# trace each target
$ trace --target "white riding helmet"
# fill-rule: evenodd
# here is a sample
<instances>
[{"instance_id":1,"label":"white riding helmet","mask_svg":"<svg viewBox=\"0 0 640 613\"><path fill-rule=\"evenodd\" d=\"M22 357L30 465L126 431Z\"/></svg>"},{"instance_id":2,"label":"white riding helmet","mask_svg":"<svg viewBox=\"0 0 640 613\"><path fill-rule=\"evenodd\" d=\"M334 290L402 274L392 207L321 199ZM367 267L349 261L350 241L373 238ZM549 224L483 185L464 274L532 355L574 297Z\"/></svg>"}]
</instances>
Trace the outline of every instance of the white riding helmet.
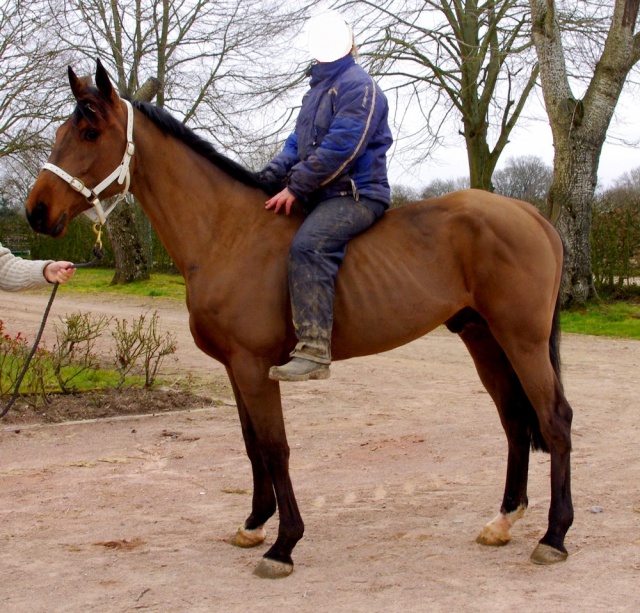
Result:
<instances>
[{"instance_id":1,"label":"white riding helmet","mask_svg":"<svg viewBox=\"0 0 640 613\"><path fill-rule=\"evenodd\" d=\"M325 63L335 61L348 55L353 46L353 34L350 26L338 12L331 10L310 18L307 25L309 49L311 56L319 62Z\"/></svg>"}]
</instances>

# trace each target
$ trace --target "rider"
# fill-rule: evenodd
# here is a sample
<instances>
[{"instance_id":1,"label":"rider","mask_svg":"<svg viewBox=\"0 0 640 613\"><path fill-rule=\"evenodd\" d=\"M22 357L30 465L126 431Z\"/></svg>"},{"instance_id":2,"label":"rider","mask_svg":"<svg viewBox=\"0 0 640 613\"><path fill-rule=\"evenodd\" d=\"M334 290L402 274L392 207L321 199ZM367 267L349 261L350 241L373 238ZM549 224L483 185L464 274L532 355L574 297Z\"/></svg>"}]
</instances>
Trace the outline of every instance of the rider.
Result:
<instances>
[{"instance_id":1,"label":"rider","mask_svg":"<svg viewBox=\"0 0 640 613\"><path fill-rule=\"evenodd\" d=\"M330 11L308 20L309 52L316 61L310 68L310 88L304 96L294 132L287 138L283 151L260 172L264 180L283 180L287 186L266 202L266 208L278 213L282 210L288 215L294 202L301 204L306 216L292 243L289 256L289 286L295 332L299 341L287 364L270 368L269 378L284 381L298 381L329 378L330 350L335 282L349 240L365 230L384 214L390 203L390 189L387 176L386 153L393 142L388 123L388 103L381 89L355 59L356 51L350 26L336 11Z\"/></svg>"}]
</instances>

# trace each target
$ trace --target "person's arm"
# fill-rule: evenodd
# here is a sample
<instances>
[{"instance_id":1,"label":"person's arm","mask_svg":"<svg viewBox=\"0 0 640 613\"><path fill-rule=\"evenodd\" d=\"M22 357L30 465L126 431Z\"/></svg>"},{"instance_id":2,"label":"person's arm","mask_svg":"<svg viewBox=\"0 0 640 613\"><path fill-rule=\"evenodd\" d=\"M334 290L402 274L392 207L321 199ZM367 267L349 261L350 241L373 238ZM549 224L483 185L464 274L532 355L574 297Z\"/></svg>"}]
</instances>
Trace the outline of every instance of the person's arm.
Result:
<instances>
[{"instance_id":1,"label":"person's arm","mask_svg":"<svg viewBox=\"0 0 640 613\"><path fill-rule=\"evenodd\" d=\"M12 254L10 250L0 245L0 289L7 291L19 291L46 287L51 283L59 282L63 283L72 277L76 269L70 269L71 263L62 261L56 262L49 260L25 260Z\"/></svg>"},{"instance_id":2,"label":"person's arm","mask_svg":"<svg viewBox=\"0 0 640 613\"><path fill-rule=\"evenodd\" d=\"M298 145L297 134L293 131L286 140L282 151L257 174L264 180L269 182L278 181L283 183L292 167L299 161L298 154Z\"/></svg>"},{"instance_id":3,"label":"person's arm","mask_svg":"<svg viewBox=\"0 0 640 613\"><path fill-rule=\"evenodd\" d=\"M279 213L283 206L286 216L290 214L293 205L297 198L286 186L285 188L265 202L265 209L273 209L275 213Z\"/></svg>"}]
</instances>

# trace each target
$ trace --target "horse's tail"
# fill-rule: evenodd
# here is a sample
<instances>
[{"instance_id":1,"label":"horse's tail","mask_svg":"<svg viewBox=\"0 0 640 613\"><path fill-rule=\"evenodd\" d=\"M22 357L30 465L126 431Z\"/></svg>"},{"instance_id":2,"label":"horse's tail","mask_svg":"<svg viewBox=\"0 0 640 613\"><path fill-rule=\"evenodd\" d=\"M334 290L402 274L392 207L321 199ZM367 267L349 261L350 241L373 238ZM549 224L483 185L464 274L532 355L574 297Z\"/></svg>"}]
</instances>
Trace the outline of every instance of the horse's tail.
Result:
<instances>
[{"instance_id":1,"label":"horse's tail","mask_svg":"<svg viewBox=\"0 0 640 613\"><path fill-rule=\"evenodd\" d=\"M564 278L567 249L564 240L561 239L563 252L562 257L562 262L560 280L560 285L558 289L552 322L552 327L549 342L550 360L561 390L563 388L561 376L560 343L560 319L562 282Z\"/></svg>"},{"instance_id":2,"label":"horse's tail","mask_svg":"<svg viewBox=\"0 0 640 613\"><path fill-rule=\"evenodd\" d=\"M560 337L561 339L560 329L561 293L559 288L553 315L551 332L549 340L549 354L551 363L561 389L562 389L560 349ZM532 406L528 403L530 407L530 413L528 421L531 439L531 448L534 450L549 451L546 443L541 433L539 421L536 413ZM563 242L563 256L567 252Z\"/></svg>"},{"instance_id":3,"label":"horse's tail","mask_svg":"<svg viewBox=\"0 0 640 613\"><path fill-rule=\"evenodd\" d=\"M562 389L561 370L560 347L560 311L561 301L560 292L558 292L553 316L551 333L549 341L550 360L559 383Z\"/></svg>"}]
</instances>

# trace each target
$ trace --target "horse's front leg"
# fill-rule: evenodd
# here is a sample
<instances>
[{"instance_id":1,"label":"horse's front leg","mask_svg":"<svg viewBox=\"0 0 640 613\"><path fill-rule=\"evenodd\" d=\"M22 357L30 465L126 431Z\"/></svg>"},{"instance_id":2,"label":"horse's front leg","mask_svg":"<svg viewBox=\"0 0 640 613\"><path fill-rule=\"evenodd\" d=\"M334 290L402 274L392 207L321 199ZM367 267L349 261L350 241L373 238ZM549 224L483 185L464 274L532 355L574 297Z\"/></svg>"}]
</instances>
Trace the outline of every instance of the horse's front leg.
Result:
<instances>
[{"instance_id":1,"label":"horse's front leg","mask_svg":"<svg viewBox=\"0 0 640 613\"><path fill-rule=\"evenodd\" d=\"M254 483L259 488L254 494L254 506L251 515L245 524L247 529L256 531L273 512L273 492L279 511L279 528L276 540L254 572L258 577L277 578L289 575L293 569L292 551L304 533L304 525L298 508L289 474L289 447L287 442L281 403L279 384L268 379L268 370L271 360L263 360L244 353L231 363L232 380L235 384L245 414L246 424L245 444L252 462ZM269 480L274 491L270 494L266 491Z\"/></svg>"},{"instance_id":2,"label":"horse's front leg","mask_svg":"<svg viewBox=\"0 0 640 613\"><path fill-rule=\"evenodd\" d=\"M276 499L272 480L258 446L254 429L242 395L239 390L232 372L227 370L232 387L238 410L246 450L252 466L253 482L253 493L251 514L238 529L236 535L231 539L231 544L244 548L256 547L266 540L266 531L264 527L267 520L272 517L276 509Z\"/></svg>"}]
</instances>

